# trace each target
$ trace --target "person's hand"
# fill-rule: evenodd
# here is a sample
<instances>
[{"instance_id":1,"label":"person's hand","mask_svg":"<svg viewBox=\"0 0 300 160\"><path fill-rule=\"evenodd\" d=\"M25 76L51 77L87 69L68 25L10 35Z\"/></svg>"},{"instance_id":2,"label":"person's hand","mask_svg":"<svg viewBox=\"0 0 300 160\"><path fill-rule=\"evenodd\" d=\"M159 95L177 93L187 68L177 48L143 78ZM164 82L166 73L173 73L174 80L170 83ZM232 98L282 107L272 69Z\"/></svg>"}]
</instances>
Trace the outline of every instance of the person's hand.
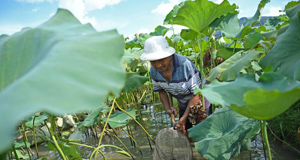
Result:
<instances>
[{"instance_id":1,"label":"person's hand","mask_svg":"<svg viewBox=\"0 0 300 160\"><path fill-rule=\"evenodd\" d=\"M182 120L179 120L175 127L175 129L180 131L184 134L187 135L187 130L186 132L185 126L186 122Z\"/></svg>"},{"instance_id":2,"label":"person's hand","mask_svg":"<svg viewBox=\"0 0 300 160\"><path fill-rule=\"evenodd\" d=\"M169 108L171 109L167 110L167 114L171 116L171 114L174 114L175 118L177 115L177 111L175 107L171 107Z\"/></svg>"}]
</instances>

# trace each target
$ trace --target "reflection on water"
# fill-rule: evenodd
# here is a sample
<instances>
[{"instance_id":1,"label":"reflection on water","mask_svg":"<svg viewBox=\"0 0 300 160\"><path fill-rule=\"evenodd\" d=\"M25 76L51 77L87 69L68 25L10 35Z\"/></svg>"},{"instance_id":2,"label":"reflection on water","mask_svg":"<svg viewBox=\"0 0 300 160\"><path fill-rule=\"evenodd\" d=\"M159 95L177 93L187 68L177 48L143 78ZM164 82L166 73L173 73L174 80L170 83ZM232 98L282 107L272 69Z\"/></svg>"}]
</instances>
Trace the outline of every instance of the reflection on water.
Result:
<instances>
[{"instance_id":1,"label":"reflection on water","mask_svg":"<svg viewBox=\"0 0 300 160\"><path fill-rule=\"evenodd\" d=\"M130 139L130 137L124 132L128 132L128 128L125 127L124 130L115 129L117 135L121 140L128 148L133 155L136 160L151 160L154 158L152 156L155 145L151 140L147 138L146 134L135 122L131 121L129 124L131 132L133 137L137 143L137 145L132 145L134 144ZM157 133L162 129L170 126L170 121L169 116L165 114L164 110L162 106L156 107L156 113L154 116L153 110L153 107L143 107L142 114L137 117L137 119L145 128L154 140ZM252 142L252 146L250 150L242 152L236 157L232 157L231 160L260 160L264 159L264 153L262 149L263 147L260 136L258 134ZM274 159L297 159L296 153L291 154L291 152L286 150L282 149L280 144L277 144L271 140L270 141L273 152ZM105 155L107 160L130 160L131 158L120 154L115 152L117 150L114 148L108 147L104 147L100 149ZM39 153L40 157L46 157L49 159L59 159L57 153L52 151L49 152L49 149L43 146L39 146ZM126 151L119 141L110 134L105 134L107 135L103 137L102 144L111 144L122 148ZM91 136L87 136L84 134L82 134L83 138L81 143L95 147L98 146L99 139L97 137L96 139ZM77 151L81 154L82 158L88 159L90 156L93 150L89 148L83 147L77 147ZM202 159L199 153L198 154L194 148L193 150L194 160ZM101 155L102 154L98 154L97 159L103 159ZM300 159L300 155L299 154L298 159ZM178 121L178 118L174 120Z\"/></svg>"}]
</instances>

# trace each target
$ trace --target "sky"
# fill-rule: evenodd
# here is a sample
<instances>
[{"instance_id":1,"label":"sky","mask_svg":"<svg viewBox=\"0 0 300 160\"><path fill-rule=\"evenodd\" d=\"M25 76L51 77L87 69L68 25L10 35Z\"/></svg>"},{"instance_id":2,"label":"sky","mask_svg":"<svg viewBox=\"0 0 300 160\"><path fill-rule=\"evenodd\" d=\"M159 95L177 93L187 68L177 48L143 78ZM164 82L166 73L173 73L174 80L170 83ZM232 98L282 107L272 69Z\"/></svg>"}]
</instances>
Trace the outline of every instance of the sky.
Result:
<instances>
[{"instance_id":1,"label":"sky","mask_svg":"<svg viewBox=\"0 0 300 160\"><path fill-rule=\"evenodd\" d=\"M5 34L11 35L19 31L25 27L31 27L33 28L38 26L50 19L56 12L58 8L64 8L70 10L83 24L87 23L91 23L96 30L100 32L113 29L117 29L118 33L130 38L137 33L146 33L153 32L158 25L162 25L166 15L173 9L173 7L184 0L0 0L0 35ZM244 17L252 17L256 11L260 0L229 0L230 5L234 3L239 7L239 18ZM271 0L271 2L266 5L262 13L263 16L277 16L281 14L280 10L283 10L285 5L292 0ZM175 32L179 32L183 27L174 25ZM224 0L210 0L218 4Z\"/></svg>"}]
</instances>

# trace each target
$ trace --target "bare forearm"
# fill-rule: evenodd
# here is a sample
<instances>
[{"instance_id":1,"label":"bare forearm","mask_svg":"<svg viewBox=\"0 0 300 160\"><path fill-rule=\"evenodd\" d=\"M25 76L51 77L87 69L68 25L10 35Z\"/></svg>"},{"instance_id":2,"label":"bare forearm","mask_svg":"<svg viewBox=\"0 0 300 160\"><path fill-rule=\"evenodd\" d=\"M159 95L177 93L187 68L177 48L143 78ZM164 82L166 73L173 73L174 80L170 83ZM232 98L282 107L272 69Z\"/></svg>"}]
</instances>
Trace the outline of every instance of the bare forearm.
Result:
<instances>
[{"instance_id":1,"label":"bare forearm","mask_svg":"<svg viewBox=\"0 0 300 160\"><path fill-rule=\"evenodd\" d=\"M198 103L199 99L200 101L200 96L198 95L192 95L192 97L191 97L184 113L182 117L180 118L185 121L186 121L187 118L190 112L190 107L188 106L191 106L197 103Z\"/></svg>"},{"instance_id":2,"label":"bare forearm","mask_svg":"<svg viewBox=\"0 0 300 160\"><path fill-rule=\"evenodd\" d=\"M159 91L160 100L164 106L164 107L167 112L170 108L171 107L170 104L167 93L165 91L161 91L160 93Z\"/></svg>"}]
</instances>

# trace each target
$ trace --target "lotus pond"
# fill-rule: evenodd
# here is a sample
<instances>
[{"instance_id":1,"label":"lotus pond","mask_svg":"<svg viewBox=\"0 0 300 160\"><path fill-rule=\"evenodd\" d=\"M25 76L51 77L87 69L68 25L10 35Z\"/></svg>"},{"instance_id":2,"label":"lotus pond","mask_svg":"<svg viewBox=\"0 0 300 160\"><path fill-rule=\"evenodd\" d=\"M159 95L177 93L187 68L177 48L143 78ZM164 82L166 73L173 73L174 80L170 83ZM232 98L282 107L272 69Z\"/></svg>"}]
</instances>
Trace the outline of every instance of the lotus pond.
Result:
<instances>
[{"instance_id":1,"label":"lotus pond","mask_svg":"<svg viewBox=\"0 0 300 160\"><path fill-rule=\"evenodd\" d=\"M139 125L138 125L133 121L129 121L128 126L121 129L117 129L116 134L121 140L129 149L132 154L134 155L134 159L139 160L153 160L153 153L155 150L155 145L146 135ZM146 107L145 104L142 108L141 116L137 115L136 119L139 119L140 123L144 126L152 137L155 138L157 134L161 129L165 128L170 127L170 119L163 109L163 107L158 104L155 115L153 111L153 106ZM260 135L256 135L256 136L252 138L251 146L249 150L243 151L236 156L229 159L231 160L259 160L264 159L264 154L262 141ZM284 144L274 138L274 136L270 136L275 140L271 140L270 143L273 153L274 159L295 159L295 160L300 158L295 151L291 150L291 148L287 148L283 149ZM92 134L93 130L89 129L84 132L78 132L77 130L73 131L73 136L71 135L72 138L77 137L80 143L95 147L98 145L99 137L95 138ZM47 143L40 143L38 146L38 152L40 157L48 158L48 160L57 159L61 159L59 153L56 151L50 151L48 147ZM119 160L132 159L132 158L121 154L116 152L118 149L106 147L108 148L102 148L101 150L105 155L107 160ZM111 132L103 137L103 143L117 146L122 147L121 143L114 137ZM94 150L83 146L77 146L76 149L79 154L84 158L88 159L93 151ZM197 151L193 145L193 160L200 160L205 159ZM128 127L130 126L131 135L138 144L133 143L128 135ZM33 145L31 149L36 157L35 147ZM97 159L104 159L101 155L97 155ZM100 129L95 128L100 134Z\"/></svg>"},{"instance_id":2,"label":"lotus pond","mask_svg":"<svg viewBox=\"0 0 300 160\"><path fill-rule=\"evenodd\" d=\"M158 101L158 95L153 93L152 82L149 73L150 64L139 59L142 53L145 40L154 35L164 36L177 53L187 57L191 60L210 84L196 88L193 92L206 98L217 108L212 115L188 131L191 138L195 143L194 153L200 154L209 159L229 159L237 156L241 159L281 159L299 159L299 149L293 149L297 153L281 153L283 146L273 143L272 132L268 127L268 122L273 119L273 126L277 126L274 137L279 136L285 140L290 137L299 147L300 139L300 53L300 1L289 1L285 7L282 15L274 17L262 17L261 13L265 5L272 3L268 0L261 0L253 17L238 18L238 7L224 0L220 5L207 0L183 1L174 7L165 18L163 25L180 25L188 28L175 35L173 27L158 26L150 34L137 34L131 39L123 37L117 30L97 32L91 24L81 24L69 10L61 9L46 22L34 28L26 28L12 35L0 35L0 159L35 159L35 153L44 150L37 158L44 159L43 154L50 159L75 159L104 157L117 158L120 154L138 159L151 159L154 139L159 130L169 126L169 120L159 108L154 107L148 110L143 110L139 106L148 105ZM73 115L78 129L73 132L65 132L58 117L65 114ZM43 133L48 135L40 139L48 143L38 145L37 140ZM30 141L26 132L32 132L33 137ZM41 147L46 144L50 152ZM34 144L33 148L29 148L29 144ZM288 109L291 114L284 114Z\"/></svg>"}]
</instances>

